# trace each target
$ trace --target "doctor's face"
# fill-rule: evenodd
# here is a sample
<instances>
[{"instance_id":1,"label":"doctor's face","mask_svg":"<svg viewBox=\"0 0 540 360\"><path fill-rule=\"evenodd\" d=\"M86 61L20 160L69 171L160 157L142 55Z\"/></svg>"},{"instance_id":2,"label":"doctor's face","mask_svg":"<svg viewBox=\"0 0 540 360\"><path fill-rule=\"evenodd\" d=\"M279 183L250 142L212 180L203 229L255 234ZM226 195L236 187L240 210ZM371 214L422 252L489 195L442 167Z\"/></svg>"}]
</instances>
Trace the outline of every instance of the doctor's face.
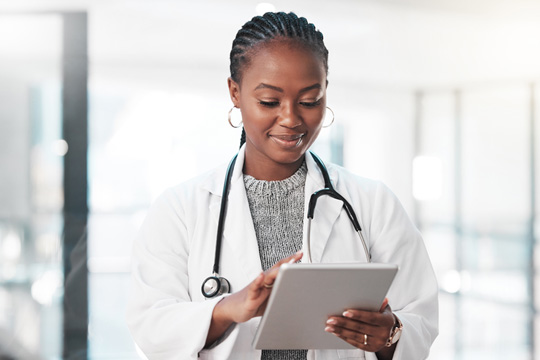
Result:
<instances>
[{"instance_id":1,"label":"doctor's face","mask_svg":"<svg viewBox=\"0 0 540 360\"><path fill-rule=\"evenodd\" d=\"M229 78L230 93L234 104L240 109L246 134L246 158L244 166L244 173L266 180L282 180L296 171L303 161L304 154L314 141L320 132L326 108L326 90L327 82L325 69L322 61L308 48L294 40L282 39L260 45L250 57L249 62L242 70L242 76L240 85Z\"/></svg>"}]
</instances>

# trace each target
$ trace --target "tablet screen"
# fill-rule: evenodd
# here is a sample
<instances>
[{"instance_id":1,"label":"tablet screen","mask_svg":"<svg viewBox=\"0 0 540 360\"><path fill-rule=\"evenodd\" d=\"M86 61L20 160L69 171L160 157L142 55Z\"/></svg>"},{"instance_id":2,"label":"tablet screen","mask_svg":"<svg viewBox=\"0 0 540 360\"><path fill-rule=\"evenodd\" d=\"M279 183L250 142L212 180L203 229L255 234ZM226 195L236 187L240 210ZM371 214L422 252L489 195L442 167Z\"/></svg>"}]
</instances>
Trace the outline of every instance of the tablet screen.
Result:
<instances>
[{"instance_id":1,"label":"tablet screen","mask_svg":"<svg viewBox=\"0 0 540 360\"><path fill-rule=\"evenodd\" d=\"M349 349L354 347L324 330L328 316L342 314L345 309L360 309L374 311L379 310L398 269L397 265L363 263L359 264L285 264L281 266L265 311L253 341L253 346L257 349Z\"/></svg>"}]
</instances>

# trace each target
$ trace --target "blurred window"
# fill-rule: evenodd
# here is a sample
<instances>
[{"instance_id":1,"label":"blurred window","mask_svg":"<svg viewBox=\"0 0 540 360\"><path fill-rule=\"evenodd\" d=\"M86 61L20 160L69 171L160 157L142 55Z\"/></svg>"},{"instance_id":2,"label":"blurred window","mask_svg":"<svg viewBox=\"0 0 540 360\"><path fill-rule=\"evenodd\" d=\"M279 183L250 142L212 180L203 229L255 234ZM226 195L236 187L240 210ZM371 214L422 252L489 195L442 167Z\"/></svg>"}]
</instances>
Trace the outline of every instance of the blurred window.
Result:
<instances>
[{"instance_id":1,"label":"blurred window","mask_svg":"<svg viewBox=\"0 0 540 360\"><path fill-rule=\"evenodd\" d=\"M0 16L0 236L0 358L28 359L37 355L47 358L60 358L62 351L62 318L63 271L61 238L63 227L62 209L63 205L63 157L67 151L66 144L62 139L61 104L61 56L62 18L57 15L4 15Z\"/></svg>"}]
</instances>

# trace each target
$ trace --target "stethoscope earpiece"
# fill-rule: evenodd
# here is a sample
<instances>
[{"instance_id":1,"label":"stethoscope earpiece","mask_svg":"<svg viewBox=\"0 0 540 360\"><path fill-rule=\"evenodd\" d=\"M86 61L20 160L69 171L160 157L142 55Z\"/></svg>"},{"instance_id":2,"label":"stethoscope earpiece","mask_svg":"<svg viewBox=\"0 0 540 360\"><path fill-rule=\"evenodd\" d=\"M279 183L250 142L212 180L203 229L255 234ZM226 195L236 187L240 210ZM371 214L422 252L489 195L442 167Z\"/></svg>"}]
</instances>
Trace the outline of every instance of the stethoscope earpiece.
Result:
<instances>
[{"instance_id":1,"label":"stethoscope earpiece","mask_svg":"<svg viewBox=\"0 0 540 360\"><path fill-rule=\"evenodd\" d=\"M230 284L228 280L223 277L220 277L216 274L205 279L201 288L203 296L207 298L212 298L216 296L222 295L230 292Z\"/></svg>"}]
</instances>

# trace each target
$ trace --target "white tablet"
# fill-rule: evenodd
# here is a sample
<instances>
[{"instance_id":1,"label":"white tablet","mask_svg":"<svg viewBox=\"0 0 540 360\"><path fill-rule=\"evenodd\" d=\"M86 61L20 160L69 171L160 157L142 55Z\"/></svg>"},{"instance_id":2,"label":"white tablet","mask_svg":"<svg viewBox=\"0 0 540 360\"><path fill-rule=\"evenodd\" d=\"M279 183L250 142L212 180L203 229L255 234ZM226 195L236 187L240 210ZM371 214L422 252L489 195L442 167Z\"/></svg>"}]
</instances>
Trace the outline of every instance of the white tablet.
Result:
<instances>
[{"instance_id":1,"label":"white tablet","mask_svg":"<svg viewBox=\"0 0 540 360\"><path fill-rule=\"evenodd\" d=\"M329 315L341 315L345 309L361 309L375 311L379 310L398 269L397 265L363 263L361 264L285 264L281 266L265 311L253 341L254 348L259 349L349 349L354 347L324 330Z\"/></svg>"}]
</instances>

